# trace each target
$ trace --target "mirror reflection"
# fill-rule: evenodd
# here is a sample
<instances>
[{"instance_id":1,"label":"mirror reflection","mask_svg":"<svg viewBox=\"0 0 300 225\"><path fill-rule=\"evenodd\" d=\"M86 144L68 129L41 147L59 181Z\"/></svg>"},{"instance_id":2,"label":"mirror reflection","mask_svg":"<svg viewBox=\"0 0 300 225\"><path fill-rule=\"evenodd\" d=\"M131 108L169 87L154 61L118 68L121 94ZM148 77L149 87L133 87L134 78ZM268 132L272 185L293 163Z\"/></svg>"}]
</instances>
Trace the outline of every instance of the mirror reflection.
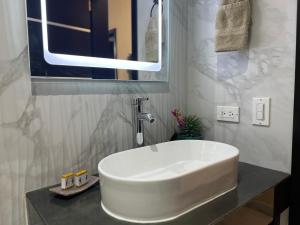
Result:
<instances>
[{"instance_id":1,"label":"mirror reflection","mask_svg":"<svg viewBox=\"0 0 300 225\"><path fill-rule=\"evenodd\" d=\"M104 58L137 61L158 63L159 55L159 33L158 0L66 0L62 1L58 0L47 0L48 48L51 53ZM159 80L154 72L140 72L128 70L63 66L51 65L46 62L43 55L43 46L41 26L41 19L40 0L27 0L30 58L31 72L32 76L63 77L73 77L99 79L138 80ZM166 27L166 19L164 15L163 24L163 41L162 45L166 45L165 37Z\"/></svg>"}]
</instances>

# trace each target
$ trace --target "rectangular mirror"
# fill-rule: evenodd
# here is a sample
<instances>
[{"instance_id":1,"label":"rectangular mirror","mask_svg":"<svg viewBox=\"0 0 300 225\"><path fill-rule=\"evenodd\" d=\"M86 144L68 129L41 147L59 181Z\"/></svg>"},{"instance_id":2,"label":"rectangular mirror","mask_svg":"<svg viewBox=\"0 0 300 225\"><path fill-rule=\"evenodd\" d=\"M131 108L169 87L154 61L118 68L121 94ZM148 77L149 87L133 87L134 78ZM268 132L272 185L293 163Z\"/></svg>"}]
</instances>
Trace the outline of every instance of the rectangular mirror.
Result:
<instances>
[{"instance_id":1,"label":"rectangular mirror","mask_svg":"<svg viewBox=\"0 0 300 225\"><path fill-rule=\"evenodd\" d=\"M163 81L167 81L168 68L169 34L169 5L168 0L66 0L27 0L27 13L29 45L31 75L34 77L104 79L109 80Z\"/></svg>"}]
</instances>

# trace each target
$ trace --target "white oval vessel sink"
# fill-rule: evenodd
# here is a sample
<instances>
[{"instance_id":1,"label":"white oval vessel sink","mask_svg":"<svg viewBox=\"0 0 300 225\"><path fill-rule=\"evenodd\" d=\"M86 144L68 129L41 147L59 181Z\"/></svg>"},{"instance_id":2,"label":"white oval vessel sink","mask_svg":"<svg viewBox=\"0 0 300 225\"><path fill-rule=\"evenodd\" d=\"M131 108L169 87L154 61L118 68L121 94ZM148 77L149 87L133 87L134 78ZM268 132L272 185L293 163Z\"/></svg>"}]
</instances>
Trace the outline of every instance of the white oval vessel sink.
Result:
<instances>
[{"instance_id":1,"label":"white oval vessel sink","mask_svg":"<svg viewBox=\"0 0 300 225\"><path fill-rule=\"evenodd\" d=\"M164 143L135 149L111 155L102 160L98 166L100 177L102 205L103 209L110 215L120 220L139 223L157 223L172 220L236 188L237 182L239 150L232 146L225 144L215 142L192 140L178 141Z\"/></svg>"}]
</instances>

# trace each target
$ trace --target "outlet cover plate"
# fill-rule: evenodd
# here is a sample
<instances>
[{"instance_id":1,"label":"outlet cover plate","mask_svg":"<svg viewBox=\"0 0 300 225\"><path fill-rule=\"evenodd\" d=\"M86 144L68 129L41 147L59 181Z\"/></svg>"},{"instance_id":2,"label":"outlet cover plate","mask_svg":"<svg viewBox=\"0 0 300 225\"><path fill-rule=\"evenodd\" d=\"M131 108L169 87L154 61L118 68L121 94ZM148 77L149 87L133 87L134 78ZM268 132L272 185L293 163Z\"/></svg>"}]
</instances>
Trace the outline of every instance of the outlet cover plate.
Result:
<instances>
[{"instance_id":1,"label":"outlet cover plate","mask_svg":"<svg viewBox=\"0 0 300 225\"><path fill-rule=\"evenodd\" d=\"M236 106L217 106L217 120L220 121L231 122L235 123L239 123L240 121L240 108Z\"/></svg>"}]
</instances>

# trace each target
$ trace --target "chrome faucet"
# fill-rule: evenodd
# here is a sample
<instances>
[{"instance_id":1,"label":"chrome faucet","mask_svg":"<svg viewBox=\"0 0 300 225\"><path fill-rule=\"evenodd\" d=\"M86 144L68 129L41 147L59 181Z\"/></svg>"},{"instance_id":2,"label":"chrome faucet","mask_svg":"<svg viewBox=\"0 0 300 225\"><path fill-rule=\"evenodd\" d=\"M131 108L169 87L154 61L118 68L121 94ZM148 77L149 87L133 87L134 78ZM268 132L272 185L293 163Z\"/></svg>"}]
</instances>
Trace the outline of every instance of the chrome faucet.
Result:
<instances>
[{"instance_id":1,"label":"chrome faucet","mask_svg":"<svg viewBox=\"0 0 300 225\"><path fill-rule=\"evenodd\" d=\"M143 146L144 144L144 121L151 123L155 122L155 119L153 115L152 114L143 112L143 102L149 100L149 98L137 98L133 100L133 107L134 126L135 124L134 131L134 136L135 142L137 146Z\"/></svg>"},{"instance_id":2,"label":"chrome faucet","mask_svg":"<svg viewBox=\"0 0 300 225\"><path fill-rule=\"evenodd\" d=\"M156 120L155 119L152 114L148 113L138 113L137 118L141 121L147 121L151 123L152 123Z\"/></svg>"}]
</instances>

